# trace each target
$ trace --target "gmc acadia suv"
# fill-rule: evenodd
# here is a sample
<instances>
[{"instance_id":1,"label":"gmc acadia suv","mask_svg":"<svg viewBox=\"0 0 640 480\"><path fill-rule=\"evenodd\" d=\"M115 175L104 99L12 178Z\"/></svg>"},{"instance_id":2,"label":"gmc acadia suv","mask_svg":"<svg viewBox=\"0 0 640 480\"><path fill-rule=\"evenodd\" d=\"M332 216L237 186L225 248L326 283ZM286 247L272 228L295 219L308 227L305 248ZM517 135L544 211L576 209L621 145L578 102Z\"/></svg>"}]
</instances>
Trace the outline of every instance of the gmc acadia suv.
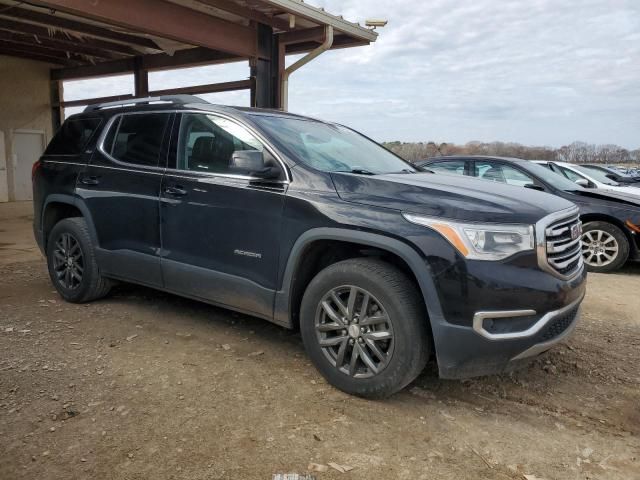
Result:
<instances>
[{"instance_id":1,"label":"gmc acadia suv","mask_svg":"<svg viewBox=\"0 0 640 480\"><path fill-rule=\"evenodd\" d=\"M331 384L351 394L374 397L390 395L414 380L434 355L442 378L458 378L501 371L550 348L573 330L585 292L586 275L580 249L581 226L576 205L546 193L471 179L422 173L369 139L343 126L276 111L214 106L193 97L162 97L140 101L93 106L67 119L33 169L35 236L47 259L51 280L62 297L71 302L86 302L105 296L115 280L137 283L267 319L287 328L299 328L310 359Z\"/></svg>"}]
</instances>

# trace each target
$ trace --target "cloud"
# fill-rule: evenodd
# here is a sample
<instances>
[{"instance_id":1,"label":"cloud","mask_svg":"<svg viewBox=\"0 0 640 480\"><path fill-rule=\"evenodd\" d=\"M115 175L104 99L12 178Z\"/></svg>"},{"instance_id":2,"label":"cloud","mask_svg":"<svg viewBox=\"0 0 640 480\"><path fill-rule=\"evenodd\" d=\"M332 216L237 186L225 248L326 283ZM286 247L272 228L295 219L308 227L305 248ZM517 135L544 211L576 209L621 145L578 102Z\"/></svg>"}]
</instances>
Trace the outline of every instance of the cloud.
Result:
<instances>
[{"instance_id":1,"label":"cloud","mask_svg":"<svg viewBox=\"0 0 640 480\"><path fill-rule=\"evenodd\" d=\"M598 143L617 143L633 149L640 146L640 3L630 0L461 0L454 2L446 0L415 1L409 0L309 0L313 4L351 20L363 22L366 18L388 18L388 26L379 30L379 40L371 46L328 52L291 76L290 110L351 125L378 140L430 140L462 143L473 139L513 141L524 143L558 146L577 139ZM208 83L246 78L248 69L245 63L153 74L151 83L166 88L187 84ZM81 84L65 86L65 94L79 97L108 95L131 82L115 78L99 81L97 87ZM215 95L215 102L248 103L247 94Z\"/></svg>"}]
</instances>

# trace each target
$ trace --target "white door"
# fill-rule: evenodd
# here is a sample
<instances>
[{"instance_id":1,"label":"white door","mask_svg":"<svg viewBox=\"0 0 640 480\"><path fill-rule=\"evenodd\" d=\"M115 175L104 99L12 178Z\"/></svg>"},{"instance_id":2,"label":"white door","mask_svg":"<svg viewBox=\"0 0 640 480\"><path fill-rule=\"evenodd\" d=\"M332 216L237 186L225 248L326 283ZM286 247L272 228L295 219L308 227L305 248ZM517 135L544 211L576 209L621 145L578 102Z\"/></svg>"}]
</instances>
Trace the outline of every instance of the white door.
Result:
<instances>
[{"instance_id":1,"label":"white door","mask_svg":"<svg viewBox=\"0 0 640 480\"><path fill-rule=\"evenodd\" d=\"M34 162L38 160L44 151L45 146L45 133L42 131L26 130L13 130L13 137L12 151L13 183L13 200L18 201L32 200L32 190L31 173Z\"/></svg>"}]
</instances>

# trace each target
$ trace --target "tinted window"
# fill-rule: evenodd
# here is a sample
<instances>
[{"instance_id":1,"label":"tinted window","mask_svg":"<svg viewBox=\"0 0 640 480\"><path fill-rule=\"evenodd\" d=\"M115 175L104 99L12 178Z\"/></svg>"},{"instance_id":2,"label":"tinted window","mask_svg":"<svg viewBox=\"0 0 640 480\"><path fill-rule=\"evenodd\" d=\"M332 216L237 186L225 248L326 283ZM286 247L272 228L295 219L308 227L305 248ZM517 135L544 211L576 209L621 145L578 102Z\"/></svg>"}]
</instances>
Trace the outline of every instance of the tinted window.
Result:
<instances>
[{"instance_id":1,"label":"tinted window","mask_svg":"<svg viewBox=\"0 0 640 480\"><path fill-rule=\"evenodd\" d=\"M462 161L450 161L436 162L423 166L427 169L438 173L465 175L465 161L461 160Z\"/></svg>"},{"instance_id":2,"label":"tinted window","mask_svg":"<svg viewBox=\"0 0 640 480\"><path fill-rule=\"evenodd\" d=\"M241 125L221 117L204 114L183 114L178 142L177 169L217 173L240 173L236 170L232 171L231 162L233 154L240 151L264 152L265 157L269 157L262 144L257 138ZM268 158L264 158L268 165Z\"/></svg>"},{"instance_id":3,"label":"tinted window","mask_svg":"<svg viewBox=\"0 0 640 480\"><path fill-rule=\"evenodd\" d=\"M87 119L70 119L65 121L48 146L46 150L45 154L50 155L73 155L82 153L85 147L101 123L101 119L95 118L89 118Z\"/></svg>"},{"instance_id":4,"label":"tinted window","mask_svg":"<svg viewBox=\"0 0 640 480\"><path fill-rule=\"evenodd\" d=\"M521 171L509 165L496 162L486 161L476 161L476 176L481 179L503 183L516 186L523 186L535 183L533 179Z\"/></svg>"},{"instance_id":5,"label":"tinted window","mask_svg":"<svg viewBox=\"0 0 640 480\"><path fill-rule=\"evenodd\" d=\"M135 114L125 115L116 120L106 138L104 146L106 152L117 160L132 164L147 166L157 166L159 162L160 151L165 130L170 114L166 113L151 113L147 114Z\"/></svg>"}]
</instances>

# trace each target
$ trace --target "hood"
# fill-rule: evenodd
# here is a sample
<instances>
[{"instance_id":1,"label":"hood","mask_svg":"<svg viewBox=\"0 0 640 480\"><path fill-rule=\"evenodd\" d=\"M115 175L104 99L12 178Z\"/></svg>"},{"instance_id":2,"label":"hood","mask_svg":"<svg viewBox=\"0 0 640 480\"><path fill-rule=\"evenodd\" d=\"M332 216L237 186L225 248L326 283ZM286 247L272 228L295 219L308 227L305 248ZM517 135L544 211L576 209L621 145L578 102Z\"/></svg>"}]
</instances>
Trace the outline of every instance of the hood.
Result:
<instances>
[{"instance_id":1,"label":"hood","mask_svg":"<svg viewBox=\"0 0 640 480\"><path fill-rule=\"evenodd\" d=\"M636 194L630 194L626 192L602 190L603 189L584 189L567 192L580 197L600 200L614 204L621 205L621 204L634 207L640 209L640 197Z\"/></svg>"},{"instance_id":2,"label":"hood","mask_svg":"<svg viewBox=\"0 0 640 480\"><path fill-rule=\"evenodd\" d=\"M535 190L461 176L439 175L428 173L404 174L390 174L370 176L340 173L331 173L338 194L344 201L387 208L428 216L476 222L533 224L549 214L569 208L575 204L559 197Z\"/></svg>"},{"instance_id":3,"label":"hood","mask_svg":"<svg viewBox=\"0 0 640 480\"><path fill-rule=\"evenodd\" d=\"M599 191L615 193L619 193L623 195L633 197L638 200L640 200L640 190L636 187L629 184L620 184L619 186L605 185L596 189Z\"/></svg>"}]
</instances>

